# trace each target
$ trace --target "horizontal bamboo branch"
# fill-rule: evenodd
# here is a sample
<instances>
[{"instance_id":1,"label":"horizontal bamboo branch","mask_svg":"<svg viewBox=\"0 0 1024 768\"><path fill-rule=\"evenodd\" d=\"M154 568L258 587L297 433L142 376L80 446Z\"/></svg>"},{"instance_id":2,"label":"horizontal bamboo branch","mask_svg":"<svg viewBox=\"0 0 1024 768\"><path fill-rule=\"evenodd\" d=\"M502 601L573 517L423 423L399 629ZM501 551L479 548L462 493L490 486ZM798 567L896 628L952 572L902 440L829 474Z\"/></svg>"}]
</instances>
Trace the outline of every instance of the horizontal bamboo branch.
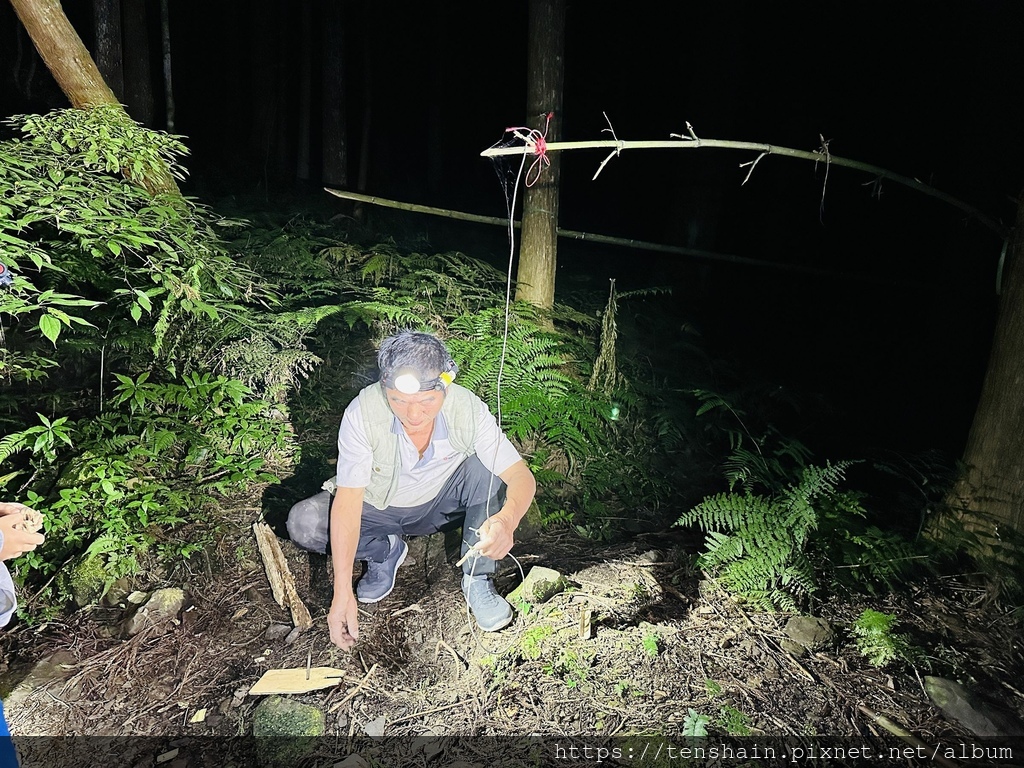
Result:
<instances>
[{"instance_id":1,"label":"horizontal bamboo branch","mask_svg":"<svg viewBox=\"0 0 1024 768\"><path fill-rule=\"evenodd\" d=\"M894 173L883 168L866 163L833 155L829 152L800 150L763 143L726 140L713 140L681 137L677 139L646 141L605 140L564 142L550 142L545 145L545 152L568 151L586 149L611 149L614 154L633 149L692 149L713 148L743 150L759 153L758 160L767 155L775 155L821 162L867 172L876 177L887 179L952 205L1005 239L1008 234L1008 228L961 200L910 177ZM482 157L489 158L535 154L535 145L528 143L521 146L509 147L492 147L480 153Z\"/></svg>"},{"instance_id":2,"label":"horizontal bamboo branch","mask_svg":"<svg viewBox=\"0 0 1024 768\"><path fill-rule=\"evenodd\" d=\"M843 273L813 267L776 262L679 246L675 246L632 239L558 228L556 232L558 236L593 243L688 256L694 258L768 268L782 271L811 274L843 280L861 281L914 288L923 287L923 283L880 279L869 276ZM396 209L439 216L452 219L508 227L508 218L492 217L410 203L329 188L323 188L329 193L339 198ZM520 227L520 222L514 219L513 226Z\"/></svg>"}]
</instances>

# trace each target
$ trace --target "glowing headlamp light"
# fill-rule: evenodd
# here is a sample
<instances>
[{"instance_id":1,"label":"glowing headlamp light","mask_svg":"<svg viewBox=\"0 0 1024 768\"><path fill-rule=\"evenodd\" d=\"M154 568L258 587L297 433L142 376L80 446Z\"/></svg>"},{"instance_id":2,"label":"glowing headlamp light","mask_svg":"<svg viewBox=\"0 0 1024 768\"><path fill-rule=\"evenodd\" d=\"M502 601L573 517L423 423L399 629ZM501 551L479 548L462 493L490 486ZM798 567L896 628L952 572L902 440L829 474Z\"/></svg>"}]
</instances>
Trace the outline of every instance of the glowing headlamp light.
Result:
<instances>
[{"instance_id":1,"label":"glowing headlamp light","mask_svg":"<svg viewBox=\"0 0 1024 768\"><path fill-rule=\"evenodd\" d=\"M442 372L434 378L420 378L415 368L404 367L383 376L382 383L387 388L396 390L404 394L414 394L418 392L436 390L445 390L453 381L457 372L457 366L452 362L448 370Z\"/></svg>"},{"instance_id":2,"label":"glowing headlamp light","mask_svg":"<svg viewBox=\"0 0 1024 768\"><path fill-rule=\"evenodd\" d=\"M412 373L406 373L396 377L394 381L394 388L400 392L407 394L413 394L420 391L420 381Z\"/></svg>"}]
</instances>

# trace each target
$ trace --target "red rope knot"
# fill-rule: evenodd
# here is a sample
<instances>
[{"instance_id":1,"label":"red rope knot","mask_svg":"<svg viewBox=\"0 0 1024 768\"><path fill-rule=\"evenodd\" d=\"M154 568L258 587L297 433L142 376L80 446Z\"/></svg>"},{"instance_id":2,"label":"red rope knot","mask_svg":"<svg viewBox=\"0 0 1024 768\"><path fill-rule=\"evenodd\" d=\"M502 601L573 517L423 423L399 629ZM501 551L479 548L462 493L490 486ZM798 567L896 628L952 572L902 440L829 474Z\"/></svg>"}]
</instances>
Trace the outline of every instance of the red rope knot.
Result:
<instances>
[{"instance_id":1,"label":"red rope knot","mask_svg":"<svg viewBox=\"0 0 1024 768\"><path fill-rule=\"evenodd\" d=\"M536 156L526 175L526 186L531 187L538 181L544 167L550 167L551 161L547 154L547 146L546 135L550 126L550 122L554 115L553 111L546 114L545 126L542 133L539 129L523 127L513 127L505 130L524 142L525 146Z\"/></svg>"}]
</instances>

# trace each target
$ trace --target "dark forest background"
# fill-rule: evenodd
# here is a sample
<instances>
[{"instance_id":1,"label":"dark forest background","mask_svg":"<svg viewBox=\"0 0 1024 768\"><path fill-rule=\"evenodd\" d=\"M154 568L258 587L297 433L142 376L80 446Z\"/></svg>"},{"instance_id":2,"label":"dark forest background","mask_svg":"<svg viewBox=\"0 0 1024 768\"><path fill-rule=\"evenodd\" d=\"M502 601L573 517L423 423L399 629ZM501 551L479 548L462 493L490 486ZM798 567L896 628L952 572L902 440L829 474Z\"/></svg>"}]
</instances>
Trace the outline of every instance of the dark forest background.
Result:
<instances>
[{"instance_id":1,"label":"dark forest background","mask_svg":"<svg viewBox=\"0 0 1024 768\"><path fill-rule=\"evenodd\" d=\"M758 259L758 266L563 241L559 253L559 293L616 279L619 289L671 286L680 334L696 331L713 356L742 362L753 374L830 405L814 448L851 454L881 444L896 450L939 449L960 455L977 399L994 323L1000 238L945 203L850 170L782 158L765 158L745 184L747 152L701 150L626 152L591 180L604 151L568 152L562 158L561 227ZM570 2L567 13L563 134L567 140L605 139L606 115L620 139L664 139L691 124L700 137L764 142L807 150L820 148L920 179L1005 222L1011 215L1022 176L1021 105L1012 88L1024 68L1024 12L1018 3L789 3L780 8L739 1L703 6L641 2L628 5ZM263 2L168 3L174 127L191 151L183 192L214 204L351 212L351 206L322 192L324 185L410 202L492 216L505 216L507 199L490 162L478 154L525 120L526 5ZM68 106L7 4L0 7L0 111L7 115ZM504 265L508 246L501 228L447 222L412 213L400 219L411 234ZM151 127L169 128L163 84L159 4L149 3L147 20L153 90L151 105L128 112ZM324 178L323 114L333 108L344 109L348 165L342 178ZM67 2L65 10L88 47L94 45L93 4ZM341 83L322 73L341 54ZM672 348L669 339L647 338L652 354Z\"/></svg>"}]
</instances>

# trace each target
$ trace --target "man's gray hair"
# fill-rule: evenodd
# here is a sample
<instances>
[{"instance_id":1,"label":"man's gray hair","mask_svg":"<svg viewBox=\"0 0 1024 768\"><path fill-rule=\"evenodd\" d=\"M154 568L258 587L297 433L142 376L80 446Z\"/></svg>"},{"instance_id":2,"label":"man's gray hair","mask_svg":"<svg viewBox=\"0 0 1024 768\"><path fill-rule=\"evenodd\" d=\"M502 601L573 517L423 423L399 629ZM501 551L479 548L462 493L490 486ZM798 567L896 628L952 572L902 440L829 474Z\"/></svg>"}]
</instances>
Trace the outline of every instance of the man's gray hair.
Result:
<instances>
[{"instance_id":1,"label":"man's gray hair","mask_svg":"<svg viewBox=\"0 0 1024 768\"><path fill-rule=\"evenodd\" d=\"M399 372L410 372L421 382L422 389L434 389L440 375L444 373L454 374L456 367L446 346L441 340L429 333L409 331L402 331L382 341L379 347L377 359L382 381L386 387L392 388L395 377Z\"/></svg>"}]
</instances>

